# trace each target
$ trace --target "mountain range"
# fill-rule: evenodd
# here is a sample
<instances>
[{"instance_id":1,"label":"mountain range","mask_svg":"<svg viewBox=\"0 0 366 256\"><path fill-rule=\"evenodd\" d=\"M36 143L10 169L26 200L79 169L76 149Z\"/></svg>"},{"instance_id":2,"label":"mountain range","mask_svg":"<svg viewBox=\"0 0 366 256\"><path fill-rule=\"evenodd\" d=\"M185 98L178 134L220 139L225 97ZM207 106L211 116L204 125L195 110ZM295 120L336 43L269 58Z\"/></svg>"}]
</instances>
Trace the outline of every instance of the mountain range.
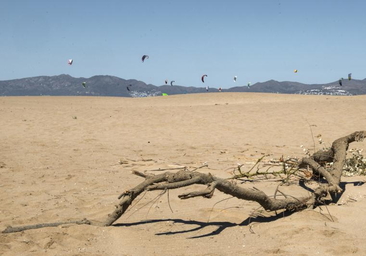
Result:
<instances>
[{"instance_id":1,"label":"mountain range","mask_svg":"<svg viewBox=\"0 0 366 256\"><path fill-rule=\"evenodd\" d=\"M76 78L65 74L54 76L41 76L11 80L0 81L0 96L37 96L41 95L62 96L107 96L136 97L159 96L165 93L169 95L197 93L206 93L206 87L189 87L178 85L165 85L157 86L133 79L128 80L113 76L105 75L99 75L88 78ZM247 85L234 87L221 90L224 92L254 92L273 93L296 94L340 95L357 95L366 94L366 79L360 80L353 79L351 80L344 79L341 87L338 81L331 82L326 84L304 84L296 82L271 80L264 82L256 83L249 87ZM218 92L218 88L209 88L208 92Z\"/></svg>"}]
</instances>

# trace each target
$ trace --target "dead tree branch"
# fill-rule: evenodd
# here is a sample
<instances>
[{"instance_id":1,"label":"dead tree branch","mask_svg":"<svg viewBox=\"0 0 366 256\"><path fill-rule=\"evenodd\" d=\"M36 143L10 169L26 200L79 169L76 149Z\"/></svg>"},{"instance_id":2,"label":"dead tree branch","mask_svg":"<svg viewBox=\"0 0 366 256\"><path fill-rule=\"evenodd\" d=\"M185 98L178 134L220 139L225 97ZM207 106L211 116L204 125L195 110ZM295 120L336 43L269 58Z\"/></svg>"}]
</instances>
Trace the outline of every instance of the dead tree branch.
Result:
<instances>
[{"instance_id":1,"label":"dead tree branch","mask_svg":"<svg viewBox=\"0 0 366 256\"><path fill-rule=\"evenodd\" d=\"M346 153L350 143L363 140L366 135L366 131L358 131L346 136L338 139L333 142L331 149L324 151L318 151L311 156L303 158L298 165L299 168L305 167L309 167L316 173L322 176L327 183L321 185L309 196L300 198L296 198L288 195L281 199L274 198L267 196L262 190L244 188L233 182L233 178L229 179L224 179L216 177L212 175L198 172L196 170L208 166L206 164L191 171L186 168L175 173L168 172L156 175L138 172L136 171L132 173L146 180L135 187L122 193L119 197L120 200L112 213L108 214L107 218L100 222L85 220L73 222L65 222L33 225L14 228L9 227L2 233L8 233L21 231L29 229L56 226L63 224L85 224L103 226L110 226L122 216L131 205L134 200L144 191L177 189L195 184L207 185L206 189L179 195L180 199L187 199L200 196L207 198L211 198L216 190L243 200L254 201L261 205L265 210L270 211L283 210L297 211L314 205L330 193L334 194L343 192L340 186L342 171L346 158ZM295 173L293 165L288 172L286 169L279 171L283 174L287 175L287 179ZM243 173L238 167L239 174L234 176L235 179L246 177L251 177L249 173ZM327 170L323 165L324 162L333 162L331 169ZM267 175L270 172L261 173L257 170L257 174ZM251 170L264 158L262 157L256 163ZM272 173L275 175L280 175L280 173ZM278 189L277 187L275 194L276 195Z\"/></svg>"}]
</instances>

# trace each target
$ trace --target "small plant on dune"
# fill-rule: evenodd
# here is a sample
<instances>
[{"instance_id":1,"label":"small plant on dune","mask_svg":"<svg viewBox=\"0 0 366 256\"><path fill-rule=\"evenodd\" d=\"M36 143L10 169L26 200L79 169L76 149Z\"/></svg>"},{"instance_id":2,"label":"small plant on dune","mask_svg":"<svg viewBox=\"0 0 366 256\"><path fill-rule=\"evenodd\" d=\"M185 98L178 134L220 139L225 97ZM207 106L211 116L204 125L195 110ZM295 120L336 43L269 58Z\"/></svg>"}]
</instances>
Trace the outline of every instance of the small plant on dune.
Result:
<instances>
[{"instance_id":1,"label":"small plant on dune","mask_svg":"<svg viewBox=\"0 0 366 256\"><path fill-rule=\"evenodd\" d=\"M296 176L302 178L306 177L300 173L298 167L300 159L293 157L287 156L286 158L282 155L279 159L273 158L267 161L264 159L270 155L264 155L258 159L254 165L247 171L242 170L244 165L238 163L237 167L234 168L231 179L263 180L264 179L277 179L284 184L288 183L292 177Z\"/></svg>"},{"instance_id":2,"label":"small plant on dune","mask_svg":"<svg viewBox=\"0 0 366 256\"><path fill-rule=\"evenodd\" d=\"M362 175L366 175L366 158L362 155L363 149L351 149L346 152L351 155L351 157L346 159L346 162L343 168L343 175L346 176Z\"/></svg>"}]
</instances>

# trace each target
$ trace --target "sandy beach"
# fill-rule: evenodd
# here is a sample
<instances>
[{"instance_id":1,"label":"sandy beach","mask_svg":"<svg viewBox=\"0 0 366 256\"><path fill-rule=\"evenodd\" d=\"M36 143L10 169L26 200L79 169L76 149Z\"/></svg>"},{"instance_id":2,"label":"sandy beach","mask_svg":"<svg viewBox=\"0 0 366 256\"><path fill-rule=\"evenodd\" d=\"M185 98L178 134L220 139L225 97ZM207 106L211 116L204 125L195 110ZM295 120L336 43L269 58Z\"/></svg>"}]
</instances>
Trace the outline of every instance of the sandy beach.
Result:
<instances>
[{"instance_id":1,"label":"sandy beach","mask_svg":"<svg viewBox=\"0 0 366 256\"><path fill-rule=\"evenodd\" d=\"M247 171L261 157L268 154L267 159L291 156L300 158L305 156L301 145L312 150L321 148L313 138L320 133L325 144L330 145L335 139L366 128L366 96L343 97L244 93L210 93L144 98L86 97L0 97L0 231L10 225L14 226L63 221L86 218L94 220L102 219L112 212L120 194L144 181L130 172L135 171L143 172L160 168L175 168L181 166L196 168L207 162L208 167L200 170L224 178L231 177L231 171L240 163ZM366 210L366 176L344 178L346 190L337 204L305 210L285 217L261 211L257 203L231 199L219 202L229 196L216 191L212 199L196 198L181 201L177 195L202 187L196 185L169 192L169 204L167 194L158 197L160 192L148 192L111 227L101 227L85 225L64 225L9 234L0 234L0 255L254 255L365 255ZM277 185L273 180L241 184L247 187L255 187L272 195ZM282 188L295 196L306 192L294 185ZM366 141L351 144L352 148L366 148ZM261 215L268 216L250 220L251 215Z\"/></svg>"}]
</instances>

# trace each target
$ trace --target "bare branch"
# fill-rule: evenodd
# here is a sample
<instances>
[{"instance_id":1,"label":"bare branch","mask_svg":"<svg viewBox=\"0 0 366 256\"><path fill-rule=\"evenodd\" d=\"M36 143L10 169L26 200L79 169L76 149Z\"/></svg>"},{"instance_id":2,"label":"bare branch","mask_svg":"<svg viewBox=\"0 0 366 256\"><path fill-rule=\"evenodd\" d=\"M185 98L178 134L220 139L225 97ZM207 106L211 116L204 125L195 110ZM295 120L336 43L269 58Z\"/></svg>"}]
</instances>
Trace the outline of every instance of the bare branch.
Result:
<instances>
[{"instance_id":1,"label":"bare branch","mask_svg":"<svg viewBox=\"0 0 366 256\"><path fill-rule=\"evenodd\" d=\"M188 168L185 166L182 167L168 168L160 168L148 170L146 171L163 171L178 170L182 170L182 169L184 170Z\"/></svg>"},{"instance_id":2,"label":"bare branch","mask_svg":"<svg viewBox=\"0 0 366 256\"><path fill-rule=\"evenodd\" d=\"M316 162L311 158L304 158L303 160L302 158L302 163L309 165L313 170L315 172L318 174L319 174L326 178L327 181L331 184L337 184L337 182L333 177L326 169Z\"/></svg>"},{"instance_id":3,"label":"bare branch","mask_svg":"<svg viewBox=\"0 0 366 256\"><path fill-rule=\"evenodd\" d=\"M201 179L202 178L198 176L187 180L172 183L156 184L149 186L145 189L150 190L157 190L174 189L179 188L191 185L200 183Z\"/></svg>"},{"instance_id":4,"label":"bare branch","mask_svg":"<svg viewBox=\"0 0 366 256\"><path fill-rule=\"evenodd\" d=\"M124 214L131 205L134 200L142 193L151 190L164 190L158 197L170 189L175 189L196 184L208 185L206 189L185 194L179 195L179 198L184 199L200 196L211 198L216 189L224 193L242 200L255 201L268 211L285 210L298 211L310 206L323 202L324 197L331 193L332 195L343 192L339 185L348 147L351 142L363 140L366 136L366 131L358 131L334 141L330 150L322 153L319 151L308 157L302 159L299 166L303 165L311 167L314 172L323 176L329 184L321 184L315 189L313 193L306 197L298 198L282 193L277 187L273 198L266 195L263 191L254 188L252 189L245 188L232 182L232 179L243 178L249 178L255 176L262 175L267 178L267 175L280 176L283 183L289 181L290 177L297 174L298 169L295 163L288 170L284 162L283 169L277 172L269 172L269 167L265 172L261 172L258 166L256 171L252 173L251 172L265 156L261 157L249 171L244 173L237 167L240 174L228 179L224 179L216 177L210 174L197 172L196 170L208 166L205 164L190 171L186 169L173 173L168 172L157 175L146 174L135 170L133 174L146 179L135 187L124 192L119 197L120 200L113 212L106 217L102 222L85 220L66 222L59 222L33 225L18 227L9 227L2 232L5 233L18 232L20 231L45 227L53 227L65 224L82 224L110 226ZM329 172L321 165L323 161L329 161L333 160L333 166ZM276 198L277 193L282 194L285 198L280 199Z\"/></svg>"},{"instance_id":5,"label":"bare branch","mask_svg":"<svg viewBox=\"0 0 366 256\"><path fill-rule=\"evenodd\" d=\"M132 174L136 175L143 178L148 178L146 177L152 176L138 171L134 170L133 172L132 170Z\"/></svg>"},{"instance_id":6,"label":"bare branch","mask_svg":"<svg viewBox=\"0 0 366 256\"><path fill-rule=\"evenodd\" d=\"M208 165L209 164L205 163L201 166L197 167L196 168L192 170L192 172L197 171L199 169L206 167L208 167Z\"/></svg>"},{"instance_id":7,"label":"bare branch","mask_svg":"<svg viewBox=\"0 0 366 256\"><path fill-rule=\"evenodd\" d=\"M209 184L205 190L193 192L188 193L177 196L181 199L186 199L195 197L202 196L206 198L211 198L213 195L215 188L217 184L217 182L213 182Z\"/></svg>"},{"instance_id":8,"label":"bare branch","mask_svg":"<svg viewBox=\"0 0 366 256\"><path fill-rule=\"evenodd\" d=\"M61 225L72 224L83 225L81 224L90 225L91 223L89 220L85 219L81 220L75 221L62 222L48 223L45 223L33 225L22 226L18 227L13 227L9 226L1 233L12 233L19 232L27 230L36 229L47 227L56 227Z\"/></svg>"}]
</instances>

